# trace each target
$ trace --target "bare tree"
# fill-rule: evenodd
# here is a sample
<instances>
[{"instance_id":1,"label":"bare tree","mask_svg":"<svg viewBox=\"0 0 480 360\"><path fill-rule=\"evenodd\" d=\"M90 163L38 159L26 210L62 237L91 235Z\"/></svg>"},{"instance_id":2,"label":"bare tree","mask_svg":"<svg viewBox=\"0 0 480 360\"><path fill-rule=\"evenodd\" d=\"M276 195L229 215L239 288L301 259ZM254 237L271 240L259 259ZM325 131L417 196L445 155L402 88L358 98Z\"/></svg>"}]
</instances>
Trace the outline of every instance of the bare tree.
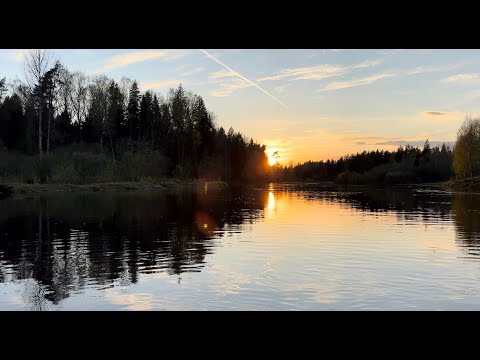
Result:
<instances>
[{"instance_id":1,"label":"bare tree","mask_svg":"<svg viewBox=\"0 0 480 360\"><path fill-rule=\"evenodd\" d=\"M129 101L129 93L133 80L130 79L126 77L122 77L120 81L120 90L123 96L124 105L124 109L127 109Z\"/></svg>"},{"instance_id":2,"label":"bare tree","mask_svg":"<svg viewBox=\"0 0 480 360\"><path fill-rule=\"evenodd\" d=\"M2 78L4 79L0 79L0 103L2 102L3 94L3 93L7 91L6 84L6 78Z\"/></svg>"},{"instance_id":3,"label":"bare tree","mask_svg":"<svg viewBox=\"0 0 480 360\"><path fill-rule=\"evenodd\" d=\"M29 87L27 83L25 83L18 79L14 79L9 85L13 94L17 95L20 99L22 103L23 110L25 111L27 104L30 99L31 92Z\"/></svg>"},{"instance_id":4,"label":"bare tree","mask_svg":"<svg viewBox=\"0 0 480 360\"><path fill-rule=\"evenodd\" d=\"M56 107L60 113L65 112L70 119L72 115L72 100L73 78L73 74L69 70L62 66L59 71L58 76L58 80L59 86L58 95L55 100L56 100Z\"/></svg>"},{"instance_id":5,"label":"bare tree","mask_svg":"<svg viewBox=\"0 0 480 360\"><path fill-rule=\"evenodd\" d=\"M82 125L85 120L88 110L88 80L86 76L80 72L76 72L72 74L72 85L70 95L71 103L73 111L73 120L77 123L80 130L80 139L82 142Z\"/></svg>"},{"instance_id":6,"label":"bare tree","mask_svg":"<svg viewBox=\"0 0 480 360\"><path fill-rule=\"evenodd\" d=\"M42 89L42 80L45 74L51 66L52 62L52 55L50 51L43 49L32 49L25 56L24 71L26 80L30 88L34 90L34 93L38 101L39 111L38 110L39 122L38 135L39 153L41 156L43 152L42 140L42 112L45 98Z\"/></svg>"},{"instance_id":7,"label":"bare tree","mask_svg":"<svg viewBox=\"0 0 480 360\"><path fill-rule=\"evenodd\" d=\"M89 113L93 121L93 125L96 129L99 135L100 145L103 150L103 140L106 134L107 130L107 121L108 99L108 91L109 79L105 75L101 75L94 78L92 83L89 86Z\"/></svg>"}]
</instances>

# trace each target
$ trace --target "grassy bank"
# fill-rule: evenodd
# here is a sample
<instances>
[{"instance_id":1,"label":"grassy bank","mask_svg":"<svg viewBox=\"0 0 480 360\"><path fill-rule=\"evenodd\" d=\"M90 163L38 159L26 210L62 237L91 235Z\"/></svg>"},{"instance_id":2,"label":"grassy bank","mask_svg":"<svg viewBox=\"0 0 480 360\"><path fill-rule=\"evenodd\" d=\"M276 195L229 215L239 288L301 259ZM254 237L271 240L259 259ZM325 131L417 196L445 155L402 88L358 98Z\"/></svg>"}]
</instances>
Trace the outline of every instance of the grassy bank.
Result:
<instances>
[{"instance_id":1,"label":"grassy bank","mask_svg":"<svg viewBox=\"0 0 480 360\"><path fill-rule=\"evenodd\" d=\"M203 191L210 189L216 189L228 186L226 182L220 181L183 180L175 179L166 179L161 181L149 182L144 181L136 182L113 182L85 184L39 184L15 183L6 183L2 185L10 189L12 194L27 194L51 192L64 192L101 191L137 191L141 190L152 191L176 191L188 189Z\"/></svg>"},{"instance_id":2,"label":"grassy bank","mask_svg":"<svg viewBox=\"0 0 480 360\"><path fill-rule=\"evenodd\" d=\"M0 151L0 184L7 187L0 187L0 198L8 196L12 193L17 194L22 194L58 191L102 191L106 190L119 191L144 190L178 190L197 187L202 189L226 186L224 182L211 179L203 179L195 180L183 177L172 177L167 174L168 163L159 152L140 152L134 153L126 152L114 162L103 153L72 151L76 148L72 146L63 151L59 150L43 157L31 156L19 153Z\"/></svg>"}]
</instances>

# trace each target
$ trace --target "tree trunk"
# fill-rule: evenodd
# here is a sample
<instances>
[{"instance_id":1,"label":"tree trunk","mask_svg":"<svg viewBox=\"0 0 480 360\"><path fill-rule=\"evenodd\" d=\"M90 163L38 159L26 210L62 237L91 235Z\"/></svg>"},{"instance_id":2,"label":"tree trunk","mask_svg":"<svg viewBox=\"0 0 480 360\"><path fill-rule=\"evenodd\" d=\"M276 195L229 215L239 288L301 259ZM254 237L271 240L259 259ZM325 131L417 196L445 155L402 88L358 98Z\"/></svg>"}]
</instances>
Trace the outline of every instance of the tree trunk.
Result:
<instances>
[{"instance_id":1,"label":"tree trunk","mask_svg":"<svg viewBox=\"0 0 480 360\"><path fill-rule=\"evenodd\" d=\"M181 169L181 144L180 146L181 142L180 135L178 135L177 140L178 157L178 165Z\"/></svg>"},{"instance_id":2,"label":"tree trunk","mask_svg":"<svg viewBox=\"0 0 480 360\"><path fill-rule=\"evenodd\" d=\"M82 143L82 138L83 140L82 133L82 125L81 127L82 123L80 118L81 114L80 116L80 110L78 110L77 113L77 118L80 134L80 143Z\"/></svg>"},{"instance_id":3,"label":"tree trunk","mask_svg":"<svg viewBox=\"0 0 480 360\"><path fill-rule=\"evenodd\" d=\"M183 137L182 145L182 149L181 162L182 163L181 168L181 175L183 178L183 172L184 160L185 144L185 137Z\"/></svg>"},{"instance_id":4,"label":"tree trunk","mask_svg":"<svg viewBox=\"0 0 480 360\"><path fill-rule=\"evenodd\" d=\"M42 137L42 117L43 103L42 98L40 98L40 102L39 117L39 128L38 132L39 142L38 140L39 146L39 154L41 157L43 152Z\"/></svg>"},{"instance_id":5,"label":"tree trunk","mask_svg":"<svg viewBox=\"0 0 480 360\"><path fill-rule=\"evenodd\" d=\"M110 143L111 145L112 155L114 166L116 166L116 162L114 150L112 137L110 135Z\"/></svg>"},{"instance_id":6,"label":"tree trunk","mask_svg":"<svg viewBox=\"0 0 480 360\"><path fill-rule=\"evenodd\" d=\"M137 146L137 150L139 153L140 149L140 142L141 134L140 123L139 121L138 128L138 133Z\"/></svg>"},{"instance_id":7,"label":"tree trunk","mask_svg":"<svg viewBox=\"0 0 480 360\"><path fill-rule=\"evenodd\" d=\"M52 112L51 107L52 105L50 100L48 116L47 133L47 154L49 154L50 148L50 131Z\"/></svg>"}]
</instances>

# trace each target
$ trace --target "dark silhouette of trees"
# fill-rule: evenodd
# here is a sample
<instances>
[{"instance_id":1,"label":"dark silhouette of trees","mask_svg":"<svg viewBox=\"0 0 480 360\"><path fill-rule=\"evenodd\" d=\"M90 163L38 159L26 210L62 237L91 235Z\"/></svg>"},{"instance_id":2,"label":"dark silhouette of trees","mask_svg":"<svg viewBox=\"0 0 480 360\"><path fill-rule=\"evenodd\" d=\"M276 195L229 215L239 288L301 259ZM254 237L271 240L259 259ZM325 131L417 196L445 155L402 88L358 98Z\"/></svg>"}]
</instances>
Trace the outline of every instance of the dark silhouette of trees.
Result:
<instances>
[{"instance_id":1,"label":"dark silhouette of trees","mask_svg":"<svg viewBox=\"0 0 480 360\"><path fill-rule=\"evenodd\" d=\"M0 174L3 181L49 181L81 183L89 181L135 181L150 177L167 176L235 181L252 180L265 180L268 174L268 163L264 147L232 129L225 133L223 128L216 128L214 114L208 110L202 97L184 89L181 84L175 89L170 89L166 97L151 91L141 92L136 81L124 78L119 83L103 75L89 78L80 72L71 72L58 61L53 63L49 52L42 50L34 50L26 57L26 83L16 80L11 85L11 94L0 103L0 138L6 150L16 150L32 158L11 154L0 166ZM47 157L41 161L35 157L45 152ZM1 90L6 87L6 78L0 81ZM7 174L15 174L11 179Z\"/></svg>"},{"instance_id":2,"label":"dark silhouette of trees","mask_svg":"<svg viewBox=\"0 0 480 360\"><path fill-rule=\"evenodd\" d=\"M4 101L0 106L0 138L2 141L3 145L12 150L25 150L25 118L23 112L21 100L19 96L15 94L11 96L7 96Z\"/></svg>"},{"instance_id":3,"label":"dark silhouette of trees","mask_svg":"<svg viewBox=\"0 0 480 360\"><path fill-rule=\"evenodd\" d=\"M315 162L310 161L294 166L274 166L273 180L282 181L336 181L342 183L352 183L356 184L379 183L426 182L449 180L453 174L452 164L453 160L453 151L444 144L440 147L431 148L429 141L426 140L423 150L407 144L405 148L401 146L394 152L379 150L359 153L342 157L340 159Z\"/></svg>"},{"instance_id":4,"label":"dark silhouette of trees","mask_svg":"<svg viewBox=\"0 0 480 360\"><path fill-rule=\"evenodd\" d=\"M139 101L140 101L138 85L136 81L134 81L131 86L129 92L129 99L127 107L127 127L129 130L129 136L131 140L139 140L138 134L139 124Z\"/></svg>"}]
</instances>

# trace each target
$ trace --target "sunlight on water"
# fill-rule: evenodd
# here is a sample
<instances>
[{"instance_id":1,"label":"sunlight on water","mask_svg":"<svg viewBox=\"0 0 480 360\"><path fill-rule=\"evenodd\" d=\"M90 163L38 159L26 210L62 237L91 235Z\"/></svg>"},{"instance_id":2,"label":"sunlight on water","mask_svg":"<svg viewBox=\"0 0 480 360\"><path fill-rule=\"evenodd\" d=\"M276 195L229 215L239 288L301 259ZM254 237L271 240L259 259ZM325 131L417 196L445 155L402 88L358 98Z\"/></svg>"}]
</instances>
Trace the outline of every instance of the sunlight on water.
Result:
<instances>
[{"instance_id":1,"label":"sunlight on water","mask_svg":"<svg viewBox=\"0 0 480 360\"><path fill-rule=\"evenodd\" d=\"M454 194L433 188L381 189L349 189L326 188L313 184L270 184L264 188L247 188L166 194L158 192L55 194L0 201L0 309L55 310L260 310L278 309L295 310L320 309L480 309L480 195Z\"/></svg>"}]
</instances>

